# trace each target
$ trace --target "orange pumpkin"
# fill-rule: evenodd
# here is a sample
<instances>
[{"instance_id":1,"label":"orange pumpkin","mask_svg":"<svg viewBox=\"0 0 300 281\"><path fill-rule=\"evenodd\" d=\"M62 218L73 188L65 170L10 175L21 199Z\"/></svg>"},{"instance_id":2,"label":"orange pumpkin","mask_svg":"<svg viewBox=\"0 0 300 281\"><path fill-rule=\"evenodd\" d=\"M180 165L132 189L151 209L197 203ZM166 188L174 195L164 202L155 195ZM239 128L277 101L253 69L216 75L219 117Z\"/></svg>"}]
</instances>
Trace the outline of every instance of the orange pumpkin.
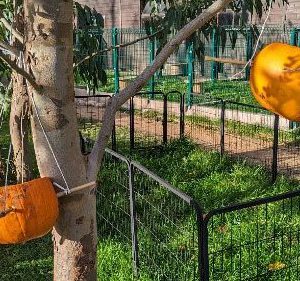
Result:
<instances>
[{"instance_id":1,"label":"orange pumpkin","mask_svg":"<svg viewBox=\"0 0 300 281\"><path fill-rule=\"evenodd\" d=\"M49 178L42 178L21 184L0 188L0 214L2 214L0 217L0 244L14 244L23 243L29 240L40 237L48 233L52 228L58 216L58 200L52 184Z\"/></svg>"},{"instance_id":2,"label":"orange pumpkin","mask_svg":"<svg viewBox=\"0 0 300 281\"><path fill-rule=\"evenodd\" d=\"M265 108L288 119L295 121L300 121L300 48L286 44L278 43L273 43L266 46L255 58L251 68L250 83L252 92L257 101Z\"/></svg>"}]
</instances>

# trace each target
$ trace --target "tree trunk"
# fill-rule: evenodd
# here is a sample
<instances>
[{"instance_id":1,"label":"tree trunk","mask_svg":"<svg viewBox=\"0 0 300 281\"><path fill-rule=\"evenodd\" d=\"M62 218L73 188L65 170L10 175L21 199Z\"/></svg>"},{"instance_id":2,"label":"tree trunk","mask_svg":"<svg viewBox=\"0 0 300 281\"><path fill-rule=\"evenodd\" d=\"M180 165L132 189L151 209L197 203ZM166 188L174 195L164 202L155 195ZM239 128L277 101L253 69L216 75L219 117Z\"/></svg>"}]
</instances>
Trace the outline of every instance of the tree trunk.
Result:
<instances>
[{"instance_id":1,"label":"tree trunk","mask_svg":"<svg viewBox=\"0 0 300 281\"><path fill-rule=\"evenodd\" d=\"M70 189L90 181L87 177L87 160L81 153L74 98L73 61L73 1L69 0L25 0L24 6L25 12L25 24L26 62L37 83L43 87L42 93L33 92L34 102L31 98L33 108L32 131L35 150L39 170L42 177L47 176L62 186L66 187L66 181ZM60 215L53 231L54 251L54 280L60 281L91 280L96 280L96 248L97 242L96 219L96 205L95 190L89 190L84 192L70 195L60 200ZM54 153L53 155L48 145L47 138L48 138ZM58 168L54 155L59 163ZM35 111L35 103L39 115ZM63 179L60 168L66 180ZM44 127L40 126L39 119Z\"/></svg>"},{"instance_id":2,"label":"tree trunk","mask_svg":"<svg viewBox=\"0 0 300 281\"><path fill-rule=\"evenodd\" d=\"M5 164L4 164L5 162L3 158L2 159L1 150L1 146L0 149L0 186L3 186L5 181L4 177L5 173Z\"/></svg>"},{"instance_id":3,"label":"tree trunk","mask_svg":"<svg viewBox=\"0 0 300 281\"><path fill-rule=\"evenodd\" d=\"M23 76L14 71L12 73L13 92L11 100L10 123L10 131L11 139L14 155L14 163L16 171L17 182L29 181L32 177L31 172L30 162L29 139L30 122L29 111L29 103L26 85L26 81ZM14 17L14 28L23 35L24 32L24 15L23 10L19 10L22 4L22 0L16 0L14 3L15 16ZM19 41L15 39L13 45L18 49L22 49L22 45ZM16 61L19 58L15 58Z\"/></svg>"},{"instance_id":4,"label":"tree trunk","mask_svg":"<svg viewBox=\"0 0 300 281\"><path fill-rule=\"evenodd\" d=\"M10 131L11 139L13 150L14 158L14 162L16 170L17 182L29 181L32 177L31 172L30 162L29 139L29 127L30 123L29 114L29 108L28 97L25 84L24 86L25 81L23 77L14 72L13 72L12 76L13 82L13 92L11 101L10 122Z\"/></svg>"}]
</instances>

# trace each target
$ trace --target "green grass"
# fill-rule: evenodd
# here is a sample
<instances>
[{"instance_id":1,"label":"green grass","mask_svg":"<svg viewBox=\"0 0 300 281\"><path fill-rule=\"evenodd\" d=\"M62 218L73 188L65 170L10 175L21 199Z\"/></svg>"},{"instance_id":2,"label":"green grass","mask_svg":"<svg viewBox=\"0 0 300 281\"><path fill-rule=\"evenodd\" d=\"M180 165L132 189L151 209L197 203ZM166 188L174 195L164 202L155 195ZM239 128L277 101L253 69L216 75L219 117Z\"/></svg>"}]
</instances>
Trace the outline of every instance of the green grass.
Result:
<instances>
[{"instance_id":1,"label":"green grass","mask_svg":"<svg viewBox=\"0 0 300 281\"><path fill-rule=\"evenodd\" d=\"M140 162L181 190L198 200L207 212L215 208L266 196L272 195L299 188L299 183L280 176L274 185L268 181L269 173L263 167L247 165L245 162L235 161L227 157L221 159L218 153L204 151L188 140L173 142L164 147L146 150L136 150L130 157ZM193 280L193 267L196 261L195 246L190 247L190 240L193 234L191 230L194 222L191 210L176 201L172 196L140 174L141 185L137 186L137 192L141 195L137 198L139 216L140 220L147 224L149 220L156 222L145 227L139 224L140 231L139 236L142 267L141 276L141 281L160 280L170 280L176 276L175 280ZM274 231L272 223L265 229L265 215L263 207L252 214L253 209L243 213L236 213L216 218L209 234L215 238L210 241L210 257L212 262L214 256L214 268L221 268L221 262L224 270L218 274L217 270L213 273L214 280L238 280L238 272L230 271L231 260L238 266L239 254L228 251L233 240L239 243L241 237L249 237L255 240L258 230L261 236L263 231L270 233ZM50 236L23 245L2 247L0 254L1 263L0 265L1 281L24 280L52 280L52 248ZM131 245L116 232L110 233L100 222L99 235L100 239L98 251L98 280L131 280L132 273L131 264ZM115 204L124 208L128 208L128 197L116 187L126 183L126 166L115 170L116 164L107 162L100 176L101 190L113 198ZM291 261L287 256L295 256L294 252L300 250L297 244L292 244L291 253L279 248L289 244L284 240L276 241L277 254L269 255L270 249L263 244L259 245L261 251L259 255L262 270L267 272L269 277L259 280L289 280L280 277L285 270L268 270L268 266L272 265L276 261L288 266ZM110 217L110 223L117 223L120 230L130 237L130 222L119 215L118 209L105 200L100 202L99 211ZM295 215L292 220L288 221L280 206L275 205L270 207L270 214L275 214L279 236L281 229L296 229L299 224L299 215L294 208ZM252 248L241 248L243 258L242 271L250 274L251 270L255 270L256 261L249 252ZM172 220L175 216L179 228L174 228L167 220L163 220L160 214L142 204L148 202L165 211ZM119 130L118 139L124 141L120 151L129 156L128 143L128 130ZM155 242L149 229L151 227L164 243ZM153 260L163 268L165 272L161 272L152 265ZM184 269L178 265L178 259L183 259L185 263ZM176 259L166 249L162 244L175 253ZM218 251L226 249L222 258ZM283 261L283 253L287 255ZM298 280L292 276L291 280ZM167 235L170 239L164 240Z\"/></svg>"},{"instance_id":2,"label":"green grass","mask_svg":"<svg viewBox=\"0 0 300 281\"><path fill-rule=\"evenodd\" d=\"M299 199L294 199L293 204L288 201L268 205L268 214L265 205L259 207L215 217L209 224L210 244L209 252L211 262L215 271L211 273L212 280L239 280L239 266L243 277L252 276L259 267L260 280L298 280L296 276L297 270L289 272L288 268L293 266L293 262L300 248L297 242L297 233L299 226ZM219 153L203 151L191 142L186 141L176 141L163 148L144 151L136 151L131 157L142 163L181 190L198 200L207 212L220 207L273 195L288 191L299 189L299 183L280 176L274 185L269 182L269 172L262 167L248 165L244 162L234 161L227 157L221 159ZM175 245L185 245L186 251L194 252L195 248L187 245L192 233L189 226L194 217L184 204L176 204L171 195L144 178L139 178L141 183L136 185L136 190L138 206L143 202L138 211L140 224L139 240L141 244L150 243L149 248L141 247L140 252L144 262L142 273L150 274L151 280L158 280L154 273L153 260L159 260L162 268L167 268L171 271L165 273L170 276L188 276L185 280L192 280L192 267L187 266L193 261L193 255L184 259L186 265L185 272L180 272L176 266L177 262L173 257L161 252L165 245L176 254L178 250ZM115 164L104 169L101 179L104 191L109 199L113 182L106 177L111 175L114 170L114 178L120 182L121 175L125 173L125 167L117 172ZM166 215L178 217L178 229L173 229L164 216L154 210L159 207ZM111 218L109 222L118 224L123 223L122 231L124 232L124 213L116 211L115 220L110 211L106 215ZM117 206L124 206L124 193L117 189L113 189L113 199ZM162 280L173 280L162 276ZM251 246L243 246L246 241ZM106 239L115 241L116 237ZM148 223L148 229L142 225ZM148 233L150 228L154 236ZM242 264L240 264L240 255L242 255ZM261 242L254 243L258 238ZM155 236L162 237L160 241ZM231 248L235 244L236 250ZM167 241L163 238L168 236ZM277 269L273 270L274 264ZM103 275L103 279L108 277Z\"/></svg>"},{"instance_id":3,"label":"green grass","mask_svg":"<svg viewBox=\"0 0 300 281\"><path fill-rule=\"evenodd\" d=\"M217 80L215 81L206 81L202 83L202 87L201 96L205 96L207 100L208 99L221 99L234 101L254 105L258 105L251 93L249 82L243 81L237 81ZM176 90L182 93L187 93L187 78L180 76L165 76L155 78L155 91L162 91L163 93L167 93ZM114 73L111 71L107 71L108 80L106 85L103 85L98 88L97 91L110 93L115 93L114 84ZM77 85L84 86L85 84L82 80L78 79L76 81ZM168 99L171 101L178 101L178 97L174 95ZM120 74L120 78L129 76L129 73L121 72ZM142 92L143 91L148 91L149 89L148 85L143 88ZM159 99L162 97L158 97Z\"/></svg>"},{"instance_id":4,"label":"green grass","mask_svg":"<svg viewBox=\"0 0 300 281\"><path fill-rule=\"evenodd\" d=\"M206 211L223 206L256 198L273 195L278 193L297 189L299 186L298 182L290 180L283 176L279 177L274 186L267 180L269 177L269 172L261 166L253 166L249 165L244 161L236 161L229 157L221 158L218 152L210 152L200 149L198 146L187 140L175 141L161 149L155 149L141 152L137 151L130 156L152 170L178 188L199 201L203 206Z\"/></svg>"}]
</instances>

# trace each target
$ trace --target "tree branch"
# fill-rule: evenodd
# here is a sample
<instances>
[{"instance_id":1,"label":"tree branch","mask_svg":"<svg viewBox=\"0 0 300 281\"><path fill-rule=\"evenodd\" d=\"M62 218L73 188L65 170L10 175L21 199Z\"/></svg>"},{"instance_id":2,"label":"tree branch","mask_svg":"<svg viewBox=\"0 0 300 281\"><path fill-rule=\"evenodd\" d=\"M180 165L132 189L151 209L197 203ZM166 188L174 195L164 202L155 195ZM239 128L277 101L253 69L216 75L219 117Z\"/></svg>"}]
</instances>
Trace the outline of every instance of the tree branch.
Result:
<instances>
[{"instance_id":1,"label":"tree branch","mask_svg":"<svg viewBox=\"0 0 300 281\"><path fill-rule=\"evenodd\" d=\"M13 55L17 57L20 55L20 51L22 51L16 48L17 47L12 46L9 44L3 41L0 41L0 48L4 49L9 52Z\"/></svg>"},{"instance_id":2,"label":"tree branch","mask_svg":"<svg viewBox=\"0 0 300 281\"><path fill-rule=\"evenodd\" d=\"M103 124L99 133L97 139L90 155L89 154L88 173L89 179L91 180L95 179L105 151L105 148L107 144L113 128L115 116L118 109L128 100L141 90L146 83L165 62L168 58L184 40L191 36L196 31L204 26L209 21L220 11L226 7L232 0L217 0L201 14L181 29L164 47L156 57L152 64L145 69L139 76L117 95L113 96L105 111L103 119Z\"/></svg>"},{"instance_id":3,"label":"tree branch","mask_svg":"<svg viewBox=\"0 0 300 281\"><path fill-rule=\"evenodd\" d=\"M11 69L15 71L19 74L23 76L32 86L36 91L40 93L42 89L42 86L37 84L33 76L27 72L22 68L19 67L15 62L11 60L9 56L4 54L0 50L0 59L2 59Z\"/></svg>"},{"instance_id":4,"label":"tree branch","mask_svg":"<svg viewBox=\"0 0 300 281\"><path fill-rule=\"evenodd\" d=\"M158 34L164 30L162 29L150 35L145 36L132 41L127 43L121 44L115 46L111 46L108 48L95 52L79 61L78 63L74 64L73 69L75 69L80 65L86 61L91 59L96 56L103 54L110 51L114 49L124 48L137 43L144 40L153 38L154 37Z\"/></svg>"},{"instance_id":5,"label":"tree branch","mask_svg":"<svg viewBox=\"0 0 300 281\"><path fill-rule=\"evenodd\" d=\"M0 22L2 22L2 23L7 30L12 33L15 38L22 44L24 43L24 38L22 34L18 31L12 27L12 25L4 16L2 10L0 10Z\"/></svg>"}]
</instances>

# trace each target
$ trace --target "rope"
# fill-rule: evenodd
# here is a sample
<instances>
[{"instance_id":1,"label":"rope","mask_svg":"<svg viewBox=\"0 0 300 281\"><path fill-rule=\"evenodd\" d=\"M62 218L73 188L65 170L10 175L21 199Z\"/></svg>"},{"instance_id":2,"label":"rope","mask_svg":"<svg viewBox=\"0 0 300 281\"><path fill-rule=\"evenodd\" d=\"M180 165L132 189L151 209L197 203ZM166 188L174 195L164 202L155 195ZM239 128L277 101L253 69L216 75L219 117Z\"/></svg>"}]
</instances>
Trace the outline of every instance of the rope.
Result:
<instances>
[{"instance_id":1,"label":"rope","mask_svg":"<svg viewBox=\"0 0 300 281\"><path fill-rule=\"evenodd\" d=\"M244 66L242 70L230 77L229 76L229 80L232 80L243 73L249 65L250 65L254 58L258 49L259 44L262 36L264 32L265 27L270 15L272 5L270 3L268 10L267 15L264 22L262 26L262 28L257 40L252 57L250 59Z\"/></svg>"},{"instance_id":2,"label":"rope","mask_svg":"<svg viewBox=\"0 0 300 281\"><path fill-rule=\"evenodd\" d=\"M33 106L37 117L38 121L43 133L48 145L53 157L58 168L65 184L66 186L66 188L61 188L66 192L64 193L68 194L70 193L70 189L63 172L61 168L59 163L52 146L50 142L46 132L40 118L39 112L38 112L36 104L34 99L33 94L30 95L32 102Z\"/></svg>"},{"instance_id":3,"label":"rope","mask_svg":"<svg viewBox=\"0 0 300 281\"><path fill-rule=\"evenodd\" d=\"M44 136L49 148L58 169L60 173L65 184L66 188L64 188L60 186L61 188L65 193L65 194L69 194L71 191L68 184L66 179L55 153L48 136L45 130L40 117L36 104L33 93L32 94L28 96L30 96L34 110L36 114L37 119L40 126L44 135ZM20 60L22 61L23 65L22 67L27 71L25 62L24 58L23 53L20 52ZM28 81L26 80L27 88L28 86Z\"/></svg>"}]
</instances>

